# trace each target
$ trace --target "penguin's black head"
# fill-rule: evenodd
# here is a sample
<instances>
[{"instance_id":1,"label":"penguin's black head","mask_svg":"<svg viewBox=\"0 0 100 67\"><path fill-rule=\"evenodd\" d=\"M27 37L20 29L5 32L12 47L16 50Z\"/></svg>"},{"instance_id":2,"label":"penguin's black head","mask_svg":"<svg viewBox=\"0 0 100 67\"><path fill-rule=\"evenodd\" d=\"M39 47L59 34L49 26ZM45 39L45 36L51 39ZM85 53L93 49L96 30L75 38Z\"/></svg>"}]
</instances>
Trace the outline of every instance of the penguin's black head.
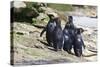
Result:
<instances>
[{"instance_id":1,"label":"penguin's black head","mask_svg":"<svg viewBox=\"0 0 100 67\"><path fill-rule=\"evenodd\" d=\"M72 22L73 21L73 17L71 16L68 17L69 22Z\"/></svg>"}]
</instances>

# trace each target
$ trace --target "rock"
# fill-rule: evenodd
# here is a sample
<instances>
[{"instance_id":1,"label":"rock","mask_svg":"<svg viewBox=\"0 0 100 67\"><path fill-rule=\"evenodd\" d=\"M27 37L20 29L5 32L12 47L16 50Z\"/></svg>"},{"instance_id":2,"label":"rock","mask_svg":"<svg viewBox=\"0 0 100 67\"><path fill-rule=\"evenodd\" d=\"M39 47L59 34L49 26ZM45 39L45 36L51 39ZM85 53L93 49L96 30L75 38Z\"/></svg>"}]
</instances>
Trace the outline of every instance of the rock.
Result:
<instances>
[{"instance_id":1,"label":"rock","mask_svg":"<svg viewBox=\"0 0 100 67\"><path fill-rule=\"evenodd\" d=\"M87 16L92 17L97 17L97 16L96 12L92 10L93 11L87 11L86 14Z\"/></svg>"},{"instance_id":2,"label":"rock","mask_svg":"<svg viewBox=\"0 0 100 67\"><path fill-rule=\"evenodd\" d=\"M45 3L38 3L36 4L42 7L47 7L47 4Z\"/></svg>"},{"instance_id":3,"label":"rock","mask_svg":"<svg viewBox=\"0 0 100 67\"><path fill-rule=\"evenodd\" d=\"M16 34L23 35L25 34L22 32L16 32Z\"/></svg>"},{"instance_id":4,"label":"rock","mask_svg":"<svg viewBox=\"0 0 100 67\"><path fill-rule=\"evenodd\" d=\"M40 45L34 45L34 47L40 49L44 49L44 47Z\"/></svg>"},{"instance_id":5,"label":"rock","mask_svg":"<svg viewBox=\"0 0 100 67\"><path fill-rule=\"evenodd\" d=\"M39 13L39 17L38 15L37 20L42 20L48 17L47 15L43 13Z\"/></svg>"},{"instance_id":6,"label":"rock","mask_svg":"<svg viewBox=\"0 0 100 67\"><path fill-rule=\"evenodd\" d=\"M13 3L13 7L18 8L26 8L26 4L24 2L20 1L14 1Z\"/></svg>"},{"instance_id":7,"label":"rock","mask_svg":"<svg viewBox=\"0 0 100 67\"><path fill-rule=\"evenodd\" d=\"M46 14L50 13L55 12L52 8L44 8Z\"/></svg>"},{"instance_id":8,"label":"rock","mask_svg":"<svg viewBox=\"0 0 100 67\"><path fill-rule=\"evenodd\" d=\"M46 14L51 15L52 15L56 18L60 16L58 14L54 12L51 12Z\"/></svg>"}]
</instances>

